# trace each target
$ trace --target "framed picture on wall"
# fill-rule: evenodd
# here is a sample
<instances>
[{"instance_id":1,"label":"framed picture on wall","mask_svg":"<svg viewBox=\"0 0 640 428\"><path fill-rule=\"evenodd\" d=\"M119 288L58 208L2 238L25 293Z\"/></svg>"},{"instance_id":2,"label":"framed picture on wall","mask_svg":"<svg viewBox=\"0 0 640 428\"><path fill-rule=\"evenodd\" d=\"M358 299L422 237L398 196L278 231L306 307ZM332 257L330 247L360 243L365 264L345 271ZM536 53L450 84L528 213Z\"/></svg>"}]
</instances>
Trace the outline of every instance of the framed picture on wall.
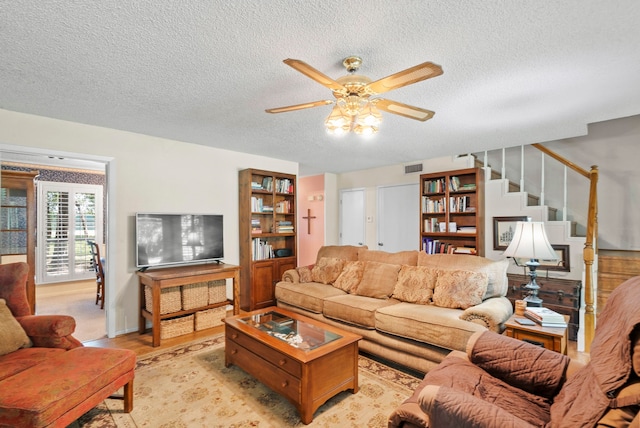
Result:
<instances>
[{"instance_id":1,"label":"framed picture on wall","mask_svg":"<svg viewBox=\"0 0 640 428\"><path fill-rule=\"evenodd\" d=\"M551 244L555 252L558 259L556 260L538 260L540 266L537 268L541 270L556 271L570 271L570 260L569 245L561 245ZM515 261L518 266L524 266L528 259L519 258Z\"/></svg>"},{"instance_id":2,"label":"framed picture on wall","mask_svg":"<svg viewBox=\"0 0 640 428\"><path fill-rule=\"evenodd\" d=\"M506 250L512 239L515 231L515 226L518 221L530 221L530 218L526 216L513 216L509 217L493 217L493 229L494 235L493 250Z\"/></svg>"}]
</instances>

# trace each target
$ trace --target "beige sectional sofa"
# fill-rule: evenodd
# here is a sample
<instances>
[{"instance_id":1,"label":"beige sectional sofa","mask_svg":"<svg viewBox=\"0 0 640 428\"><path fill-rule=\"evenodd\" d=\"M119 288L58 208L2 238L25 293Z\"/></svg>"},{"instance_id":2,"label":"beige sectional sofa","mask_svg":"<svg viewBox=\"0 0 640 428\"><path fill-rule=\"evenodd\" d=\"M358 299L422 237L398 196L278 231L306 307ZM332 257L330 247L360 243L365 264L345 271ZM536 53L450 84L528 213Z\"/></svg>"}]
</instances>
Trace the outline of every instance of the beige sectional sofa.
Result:
<instances>
[{"instance_id":1,"label":"beige sectional sofa","mask_svg":"<svg viewBox=\"0 0 640 428\"><path fill-rule=\"evenodd\" d=\"M361 335L360 349L372 354L424 373L434 367L452 350L464 351L469 338L474 332L488 330L503 332L505 321L512 315L512 305L506 297L508 260L494 261L479 256L439 254L431 255L417 251L390 253L352 246L325 246L319 250L315 264L286 271L275 290L277 305Z\"/></svg>"}]
</instances>

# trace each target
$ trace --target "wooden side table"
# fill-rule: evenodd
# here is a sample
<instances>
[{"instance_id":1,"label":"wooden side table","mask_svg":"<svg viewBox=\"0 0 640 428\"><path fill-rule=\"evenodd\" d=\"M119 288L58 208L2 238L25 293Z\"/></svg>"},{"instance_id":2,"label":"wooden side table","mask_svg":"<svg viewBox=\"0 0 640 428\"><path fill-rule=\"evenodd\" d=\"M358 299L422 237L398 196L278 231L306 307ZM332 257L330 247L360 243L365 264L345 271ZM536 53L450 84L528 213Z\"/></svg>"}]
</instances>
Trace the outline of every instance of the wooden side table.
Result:
<instances>
[{"instance_id":1,"label":"wooden side table","mask_svg":"<svg viewBox=\"0 0 640 428\"><path fill-rule=\"evenodd\" d=\"M539 325L521 325L515 320L519 318L529 319L522 315L512 315L505 323L506 329L504 333L506 336L529 342L560 353L567 355L567 327L557 328L543 327ZM569 316L564 315L565 321L569 321Z\"/></svg>"},{"instance_id":2,"label":"wooden side table","mask_svg":"<svg viewBox=\"0 0 640 428\"><path fill-rule=\"evenodd\" d=\"M139 316L139 333L144 334L146 330L146 320L151 320L152 336L152 344L155 348L161 344L161 320L181 316L192 314L199 311L216 308L232 304L234 316L239 314L239 289L240 267L235 265L210 263L163 268L142 272L138 270L140 311ZM233 279L233 300L226 300L222 302L213 304L203 303L202 307L164 314L160 314L161 289L166 288L222 279ZM144 288L151 287L151 311L147 310Z\"/></svg>"}]
</instances>

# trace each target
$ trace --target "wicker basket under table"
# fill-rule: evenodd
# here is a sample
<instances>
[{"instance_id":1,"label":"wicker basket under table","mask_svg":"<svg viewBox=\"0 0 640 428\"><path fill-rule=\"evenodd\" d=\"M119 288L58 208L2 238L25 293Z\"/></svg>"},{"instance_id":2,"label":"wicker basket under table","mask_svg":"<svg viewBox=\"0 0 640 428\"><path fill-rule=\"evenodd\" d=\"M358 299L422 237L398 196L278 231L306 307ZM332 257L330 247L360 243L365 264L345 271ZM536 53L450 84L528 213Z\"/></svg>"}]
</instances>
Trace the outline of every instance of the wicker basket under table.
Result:
<instances>
[{"instance_id":1,"label":"wicker basket under table","mask_svg":"<svg viewBox=\"0 0 640 428\"><path fill-rule=\"evenodd\" d=\"M223 324L223 320L226 316L226 307L222 307L216 308L195 312L195 330L198 331L213 327L218 326Z\"/></svg>"},{"instance_id":2,"label":"wicker basket under table","mask_svg":"<svg viewBox=\"0 0 640 428\"><path fill-rule=\"evenodd\" d=\"M160 321L161 327L161 331L160 335L161 339L165 339L175 337L186 334L194 332L194 316L192 313L191 315L179 317L163 320Z\"/></svg>"},{"instance_id":3,"label":"wicker basket under table","mask_svg":"<svg viewBox=\"0 0 640 428\"><path fill-rule=\"evenodd\" d=\"M182 309L182 298L181 287L178 286L174 287L170 287L161 289L160 298L160 314L166 314L181 311ZM152 291L151 287L145 286L144 290L145 298L145 308L149 313L153 313Z\"/></svg>"}]
</instances>

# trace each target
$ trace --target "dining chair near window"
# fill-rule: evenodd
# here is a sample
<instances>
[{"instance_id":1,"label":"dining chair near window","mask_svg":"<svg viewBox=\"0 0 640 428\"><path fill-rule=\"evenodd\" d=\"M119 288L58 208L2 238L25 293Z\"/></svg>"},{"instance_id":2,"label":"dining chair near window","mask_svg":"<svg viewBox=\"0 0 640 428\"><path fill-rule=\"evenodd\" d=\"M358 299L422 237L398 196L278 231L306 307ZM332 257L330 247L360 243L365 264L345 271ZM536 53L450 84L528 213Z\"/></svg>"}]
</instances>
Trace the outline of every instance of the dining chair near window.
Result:
<instances>
[{"instance_id":1,"label":"dining chair near window","mask_svg":"<svg viewBox=\"0 0 640 428\"><path fill-rule=\"evenodd\" d=\"M98 244L94 241L88 240L92 257L91 263L96 275L97 288L96 295L96 304L100 303L102 309L104 309L105 283L105 278L103 265Z\"/></svg>"}]
</instances>

